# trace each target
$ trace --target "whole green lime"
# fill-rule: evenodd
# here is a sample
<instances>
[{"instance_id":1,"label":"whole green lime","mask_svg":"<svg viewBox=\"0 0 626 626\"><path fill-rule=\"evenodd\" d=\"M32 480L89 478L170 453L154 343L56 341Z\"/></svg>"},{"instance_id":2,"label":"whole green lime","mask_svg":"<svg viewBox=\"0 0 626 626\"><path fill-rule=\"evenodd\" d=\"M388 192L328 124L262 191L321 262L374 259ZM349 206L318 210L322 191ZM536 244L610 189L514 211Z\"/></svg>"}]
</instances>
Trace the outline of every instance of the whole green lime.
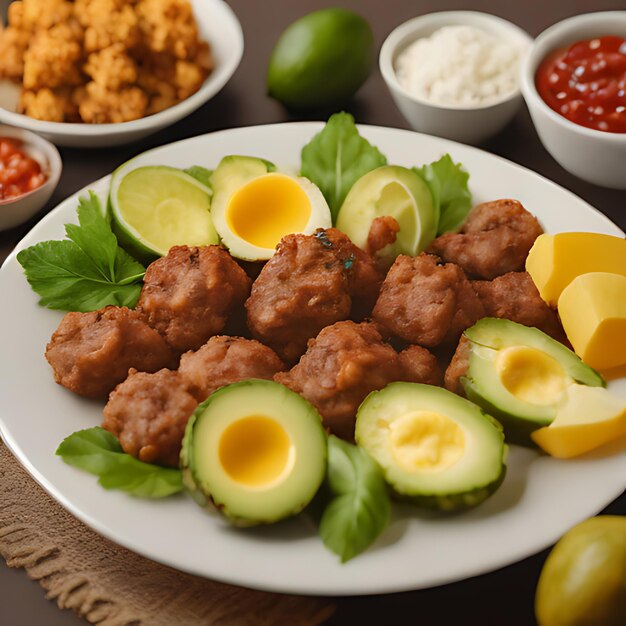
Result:
<instances>
[{"instance_id":1,"label":"whole green lime","mask_svg":"<svg viewBox=\"0 0 626 626\"><path fill-rule=\"evenodd\" d=\"M539 578L535 602L537 620L540 626L624 626L626 622L626 517L616 516L599 516L585 521L572 529L558 542L548 557Z\"/></svg>"},{"instance_id":2,"label":"whole green lime","mask_svg":"<svg viewBox=\"0 0 626 626\"><path fill-rule=\"evenodd\" d=\"M314 110L342 103L356 92L370 74L374 60L373 32L365 19L353 12L342 8L329 8L310 13L292 23L281 35L270 58L267 76L268 93L292 110Z\"/></svg>"}]
</instances>

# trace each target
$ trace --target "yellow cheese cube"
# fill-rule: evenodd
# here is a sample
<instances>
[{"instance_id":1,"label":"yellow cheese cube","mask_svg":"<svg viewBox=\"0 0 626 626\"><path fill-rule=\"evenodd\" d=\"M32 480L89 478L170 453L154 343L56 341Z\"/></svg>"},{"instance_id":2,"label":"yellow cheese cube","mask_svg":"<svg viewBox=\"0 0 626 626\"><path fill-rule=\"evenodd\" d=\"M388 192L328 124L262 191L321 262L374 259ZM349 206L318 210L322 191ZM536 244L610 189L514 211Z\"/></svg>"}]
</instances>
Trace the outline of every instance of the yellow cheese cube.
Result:
<instances>
[{"instance_id":1,"label":"yellow cheese cube","mask_svg":"<svg viewBox=\"0 0 626 626\"><path fill-rule=\"evenodd\" d=\"M564 330L576 353L585 363L596 369L603 370L620 366L626 363L626 276L603 272L595 272L582 275L574 279L563 291L558 301L558 310Z\"/></svg>"},{"instance_id":2,"label":"yellow cheese cube","mask_svg":"<svg viewBox=\"0 0 626 626\"><path fill-rule=\"evenodd\" d=\"M594 233L572 232L553 235L543 234L538 237L530 251L526 261L526 268L544 301L555 307L562 291L577 276L591 272L609 272L626 276L626 238Z\"/></svg>"},{"instance_id":3,"label":"yellow cheese cube","mask_svg":"<svg viewBox=\"0 0 626 626\"><path fill-rule=\"evenodd\" d=\"M615 396L602 387L589 387L575 384L568 389L566 402L552 423L531 433L533 441L552 456L559 458L570 458L585 453L610 442L626 436L626 401Z\"/></svg>"}]
</instances>

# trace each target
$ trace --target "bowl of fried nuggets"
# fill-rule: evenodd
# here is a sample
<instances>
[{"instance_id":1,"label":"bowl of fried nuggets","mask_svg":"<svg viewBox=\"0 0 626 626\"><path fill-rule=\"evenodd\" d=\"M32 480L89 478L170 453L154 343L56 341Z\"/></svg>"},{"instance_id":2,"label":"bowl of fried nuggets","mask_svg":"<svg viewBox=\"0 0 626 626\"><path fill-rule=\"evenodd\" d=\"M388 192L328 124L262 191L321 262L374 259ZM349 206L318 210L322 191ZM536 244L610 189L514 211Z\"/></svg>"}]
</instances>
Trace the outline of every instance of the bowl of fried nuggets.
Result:
<instances>
[{"instance_id":1,"label":"bowl of fried nuggets","mask_svg":"<svg viewBox=\"0 0 626 626\"><path fill-rule=\"evenodd\" d=\"M88 313L67 313L45 350L57 383L80 395L105 400L103 427L118 437L124 450L142 460L176 467L186 423L198 404L219 387L251 378L273 379L299 393L317 408L328 431L352 442L357 409L368 394L396 381L441 385L457 393L463 393L459 381L468 365L462 332L483 317L500 317L538 328L562 342L567 341L557 315L542 299L524 267L528 252L543 230L537 219L516 200L504 199L477 205L459 232L445 234L434 240L426 251L415 257L399 256L387 270L335 228L320 229L311 235L295 234L283 237L274 256L257 271L247 271L220 246L177 246L148 267L137 308L111 307Z\"/></svg>"},{"instance_id":2,"label":"bowl of fried nuggets","mask_svg":"<svg viewBox=\"0 0 626 626\"><path fill-rule=\"evenodd\" d=\"M243 34L238 20L226 3L219 0L20 0L9 4L7 25L0 32L0 121L36 132L60 146L97 148L124 144L144 137L178 121L205 103L220 91L235 71L243 55Z\"/></svg>"}]
</instances>

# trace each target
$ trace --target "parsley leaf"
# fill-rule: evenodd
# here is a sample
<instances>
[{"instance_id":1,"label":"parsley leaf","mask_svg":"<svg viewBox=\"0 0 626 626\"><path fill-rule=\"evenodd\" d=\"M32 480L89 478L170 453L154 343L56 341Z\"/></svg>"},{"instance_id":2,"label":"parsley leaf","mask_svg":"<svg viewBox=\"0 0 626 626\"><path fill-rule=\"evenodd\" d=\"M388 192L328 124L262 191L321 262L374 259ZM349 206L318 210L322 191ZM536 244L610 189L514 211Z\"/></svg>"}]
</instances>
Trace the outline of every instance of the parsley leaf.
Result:
<instances>
[{"instance_id":1,"label":"parsley leaf","mask_svg":"<svg viewBox=\"0 0 626 626\"><path fill-rule=\"evenodd\" d=\"M56 453L68 464L99 476L99 484L107 489L118 489L139 497L156 498L165 497L180 492L183 488L181 470L168 468L142 462L128 454L124 453L119 442L112 434L100 427L95 427L78 431L67 437L59 446Z\"/></svg>"},{"instance_id":2,"label":"parsley leaf","mask_svg":"<svg viewBox=\"0 0 626 626\"><path fill-rule=\"evenodd\" d=\"M425 181L430 188L436 207L438 204L440 211L440 217L437 235L456 230L460 227L467 217L472 207L472 197L468 185L469 175L463 168L461 164L455 164L449 154L445 154L437 161L419 168L413 168Z\"/></svg>"},{"instance_id":3,"label":"parsley leaf","mask_svg":"<svg viewBox=\"0 0 626 626\"><path fill-rule=\"evenodd\" d=\"M66 224L67 240L42 242L23 250L16 257L22 266L30 286L41 297L40 305L53 309L85 312L99 309L107 305L134 307L139 296L145 268L118 245L107 218L103 214L100 202L94 193L90 191L89 198L81 198L77 209L79 225Z\"/></svg>"},{"instance_id":4,"label":"parsley leaf","mask_svg":"<svg viewBox=\"0 0 626 626\"><path fill-rule=\"evenodd\" d=\"M341 206L349 190L358 179L370 171L386 164L388 159L359 134L353 118L350 114L343 112L332 115L323 129L301 150L301 175L308 178L319 187L329 205L334 223Z\"/></svg>"},{"instance_id":5,"label":"parsley leaf","mask_svg":"<svg viewBox=\"0 0 626 626\"><path fill-rule=\"evenodd\" d=\"M321 517L319 532L325 545L345 562L363 552L378 536L385 528L390 518L391 504L387 488L380 467L363 449L345 442L332 435L328 438L328 464L327 487L334 496L327 505Z\"/></svg>"}]
</instances>

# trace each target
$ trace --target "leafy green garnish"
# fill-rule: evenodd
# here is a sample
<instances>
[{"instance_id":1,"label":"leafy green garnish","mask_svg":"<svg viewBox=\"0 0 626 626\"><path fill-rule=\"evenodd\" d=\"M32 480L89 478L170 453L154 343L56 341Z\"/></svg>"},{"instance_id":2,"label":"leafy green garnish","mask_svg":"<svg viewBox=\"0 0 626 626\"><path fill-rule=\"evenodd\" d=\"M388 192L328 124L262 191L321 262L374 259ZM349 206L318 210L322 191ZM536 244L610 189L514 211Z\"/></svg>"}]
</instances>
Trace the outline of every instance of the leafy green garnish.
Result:
<instances>
[{"instance_id":1,"label":"leafy green garnish","mask_svg":"<svg viewBox=\"0 0 626 626\"><path fill-rule=\"evenodd\" d=\"M466 219L471 209L472 203L472 198L468 185L469 175L463 168L461 164L455 164L449 154L445 154L437 161L419 168L413 168L425 181L431 190L435 204L439 206L440 217L437 235L456 230Z\"/></svg>"},{"instance_id":2,"label":"leafy green garnish","mask_svg":"<svg viewBox=\"0 0 626 626\"><path fill-rule=\"evenodd\" d=\"M180 492L183 488L181 470L162 467L142 462L128 454L124 453L119 442L112 434L100 427L95 427L78 431L66 437L55 452L68 464L99 476L99 484L107 489L118 489L139 497L154 498L161 498Z\"/></svg>"},{"instance_id":3,"label":"leafy green garnish","mask_svg":"<svg viewBox=\"0 0 626 626\"><path fill-rule=\"evenodd\" d=\"M207 187L212 191L212 186L211 177L213 173L213 170L210 170L201 166L191 166L183 171L200 182Z\"/></svg>"},{"instance_id":4,"label":"leafy green garnish","mask_svg":"<svg viewBox=\"0 0 626 626\"><path fill-rule=\"evenodd\" d=\"M30 286L41 298L39 304L52 309L83 312L96 310L108 305L134 307L138 299L145 268L118 245L117 240L111 229L108 219L104 215L98 198L91 190L88 198L80 198L77 212L80 225L66 224L67 240L42 242L21 251L16 258L22 266Z\"/></svg>"},{"instance_id":5,"label":"leafy green garnish","mask_svg":"<svg viewBox=\"0 0 626 626\"><path fill-rule=\"evenodd\" d=\"M320 535L325 545L345 562L363 552L378 536L386 526L390 518L391 504L387 488L380 467L363 449L347 443L332 435L328 439L328 465L327 486L334 497L329 502L322 515L319 529Z\"/></svg>"},{"instance_id":6,"label":"leafy green garnish","mask_svg":"<svg viewBox=\"0 0 626 626\"><path fill-rule=\"evenodd\" d=\"M301 175L308 178L319 187L329 205L334 223L338 212L349 190L358 179L370 171L386 164L388 160L380 151L359 134L353 118L350 114L343 112L332 115L323 129L301 150Z\"/></svg>"}]
</instances>

